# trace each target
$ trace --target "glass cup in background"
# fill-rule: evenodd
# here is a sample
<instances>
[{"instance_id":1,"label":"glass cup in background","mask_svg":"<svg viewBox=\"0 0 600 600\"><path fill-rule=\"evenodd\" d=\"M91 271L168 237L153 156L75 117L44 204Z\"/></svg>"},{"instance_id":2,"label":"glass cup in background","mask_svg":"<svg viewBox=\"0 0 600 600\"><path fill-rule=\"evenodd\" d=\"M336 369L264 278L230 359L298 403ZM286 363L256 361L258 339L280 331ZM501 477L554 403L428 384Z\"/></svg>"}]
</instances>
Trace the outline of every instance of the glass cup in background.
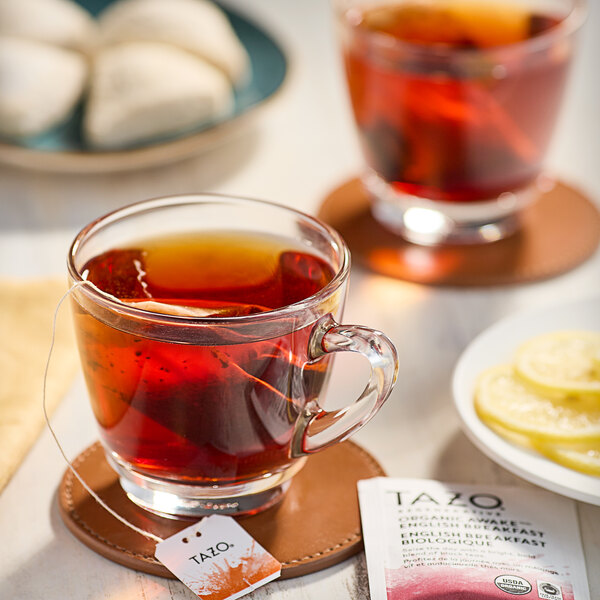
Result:
<instances>
[{"instance_id":1,"label":"glass cup in background","mask_svg":"<svg viewBox=\"0 0 600 600\"><path fill-rule=\"evenodd\" d=\"M275 204L234 197L211 195L192 195L153 200L122 208L89 224L76 237L69 252L68 267L72 284L75 325L84 375L106 455L131 500L149 510L166 515L240 514L257 512L280 500L293 475L301 469L306 456L347 438L375 414L390 393L398 371L395 347L383 334L364 327L339 325L350 271L350 253L337 232L310 216ZM331 368L333 352L359 352L371 362L372 376L360 399L342 409L328 412L320 406ZM278 266L257 282L247 268L240 269L230 241L238 236L286 249L266 261ZM213 250L228 254L229 268L221 267L221 257L213 254L208 258L194 245L197 240L222 238L224 243ZM211 273L203 281L206 297L195 296L195 267L180 264L195 258ZM263 311L250 296L265 298L283 293L283 306ZM176 248L172 254L152 254L152 239L167 239ZM237 302L220 302L224 290L235 290ZM163 280L153 278L159 270L178 286L166 287ZM261 277L264 260L255 261ZM104 291L83 282L95 280Z\"/></svg>"},{"instance_id":2,"label":"glass cup in background","mask_svg":"<svg viewBox=\"0 0 600 600\"><path fill-rule=\"evenodd\" d=\"M372 214L383 226L413 242L422 244L491 242L513 233L519 227L519 211L532 202L549 182L543 178L544 159L556 121L573 52L575 35L584 20L584 0L398 0L335 0L350 98L368 169L362 180L371 197Z\"/></svg>"}]
</instances>

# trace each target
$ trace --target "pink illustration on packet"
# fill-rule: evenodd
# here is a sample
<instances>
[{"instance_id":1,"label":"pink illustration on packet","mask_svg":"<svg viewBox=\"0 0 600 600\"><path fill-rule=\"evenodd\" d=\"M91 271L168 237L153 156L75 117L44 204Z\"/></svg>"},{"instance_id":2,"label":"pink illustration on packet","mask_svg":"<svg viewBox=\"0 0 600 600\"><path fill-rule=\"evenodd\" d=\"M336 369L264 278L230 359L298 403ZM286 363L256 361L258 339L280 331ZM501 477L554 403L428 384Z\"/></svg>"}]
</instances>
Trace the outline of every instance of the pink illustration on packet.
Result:
<instances>
[{"instance_id":1,"label":"pink illustration on packet","mask_svg":"<svg viewBox=\"0 0 600 600\"><path fill-rule=\"evenodd\" d=\"M562 600L574 600L572 586L549 573L526 571L454 567L448 566L441 567L413 567L409 569L386 569L387 600L505 600L515 593L509 594L494 582L498 579L513 576L516 581L525 580L522 590L517 594L520 599L539 600L537 581L548 582L558 588L562 594ZM530 591L525 591L527 582L531 587Z\"/></svg>"}]
</instances>

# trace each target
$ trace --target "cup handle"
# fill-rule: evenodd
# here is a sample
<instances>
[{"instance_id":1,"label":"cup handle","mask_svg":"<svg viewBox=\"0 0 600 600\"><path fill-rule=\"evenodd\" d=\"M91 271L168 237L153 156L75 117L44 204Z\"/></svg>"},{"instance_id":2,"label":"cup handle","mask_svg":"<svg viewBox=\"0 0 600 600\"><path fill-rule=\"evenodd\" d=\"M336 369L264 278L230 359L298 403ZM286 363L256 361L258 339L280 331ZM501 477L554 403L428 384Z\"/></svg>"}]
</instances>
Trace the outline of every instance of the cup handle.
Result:
<instances>
[{"instance_id":1,"label":"cup handle","mask_svg":"<svg viewBox=\"0 0 600 600\"><path fill-rule=\"evenodd\" d=\"M398 374L398 363L397 352L392 342L382 333L366 327L353 325L339 325L331 315L326 315L317 324L313 330L309 342L309 356L313 361L328 353L347 351L359 353L366 357L371 365L371 375L368 383L363 392L355 402L339 410L327 411L318 406L316 401L307 405L297 420L291 447L292 457L296 458L314 453L344 440L366 424L376 413L390 394Z\"/></svg>"}]
</instances>

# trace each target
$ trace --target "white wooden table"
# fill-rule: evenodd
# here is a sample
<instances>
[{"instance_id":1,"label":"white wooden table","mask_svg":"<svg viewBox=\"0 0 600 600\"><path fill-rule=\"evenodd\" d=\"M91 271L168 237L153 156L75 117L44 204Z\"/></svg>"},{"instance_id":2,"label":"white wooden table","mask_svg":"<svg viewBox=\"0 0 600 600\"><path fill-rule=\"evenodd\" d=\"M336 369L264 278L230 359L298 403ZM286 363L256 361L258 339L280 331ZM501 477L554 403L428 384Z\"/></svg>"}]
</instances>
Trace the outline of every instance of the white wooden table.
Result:
<instances>
[{"instance_id":1,"label":"white wooden table","mask_svg":"<svg viewBox=\"0 0 600 600\"><path fill-rule=\"evenodd\" d=\"M249 13L280 40L290 56L290 74L281 92L257 118L252 128L233 141L177 165L117 175L70 176L29 172L0 166L0 275L63 275L67 246L76 230L95 217L121 205L152 196L198 191L216 191L259 197L315 212L327 192L360 171L361 161L343 86L327 3L317 0L230 0L231 5ZM451 371L462 350L481 331L500 318L522 308L531 308L600 291L600 252L589 261L565 275L543 282L520 286L463 289L425 287L354 270L345 320L383 329L397 345L401 359L399 383L383 411L355 438L380 461L390 475L439 479L458 482L495 482L530 486L486 458L464 437L453 407L450 389ZM63 525L55 505L55 491L65 466L49 435L45 431L0 497L0 599L5 600L100 600L157 600L193 598L182 584L131 571L97 555L74 538ZM596 65L600 50L600 7L593 1L550 159L550 167L565 180L576 184L600 201L600 71ZM363 554L320 573L267 585L250 596L257 599L369 598ZM83 382L79 377L54 417L54 425L69 454L73 457L96 438L95 425L88 407ZM600 599L600 507L577 503L592 597ZM361 386L364 371L347 360L339 361L329 394L332 401L352 397Z\"/></svg>"}]
</instances>

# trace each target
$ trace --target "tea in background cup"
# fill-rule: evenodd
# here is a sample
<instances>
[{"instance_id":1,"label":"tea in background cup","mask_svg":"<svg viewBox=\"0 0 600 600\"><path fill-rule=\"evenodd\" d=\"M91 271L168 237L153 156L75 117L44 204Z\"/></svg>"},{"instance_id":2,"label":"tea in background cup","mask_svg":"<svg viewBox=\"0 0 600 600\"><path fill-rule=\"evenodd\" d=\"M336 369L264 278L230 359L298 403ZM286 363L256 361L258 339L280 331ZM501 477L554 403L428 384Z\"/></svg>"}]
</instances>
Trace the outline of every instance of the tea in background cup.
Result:
<instances>
[{"instance_id":1,"label":"tea in background cup","mask_svg":"<svg viewBox=\"0 0 600 600\"><path fill-rule=\"evenodd\" d=\"M382 225L415 243L478 243L498 240L518 229L518 213L541 193L537 185L558 113L573 52L574 37L584 18L584 0L402 0L398 1L336 0L349 93L368 171L362 179L372 198L372 213Z\"/></svg>"},{"instance_id":2,"label":"tea in background cup","mask_svg":"<svg viewBox=\"0 0 600 600\"><path fill-rule=\"evenodd\" d=\"M119 475L122 486L134 502L157 513L193 516L211 513L255 513L280 500L292 476L302 467L306 456L348 437L374 415L391 391L397 372L396 350L383 334L363 327L339 326L349 274L349 253L338 233L307 215L273 204L241 198L212 195L193 195L153 200L129 206L96 220L81 231L70 249L68 265L72 282L75 325L84 375L108 460ZM346 350L364 354L372 364L372 378L358 401L342 410L327 412L319 405L331 369L331 353Z\"/></svg>"}]
</instances>

